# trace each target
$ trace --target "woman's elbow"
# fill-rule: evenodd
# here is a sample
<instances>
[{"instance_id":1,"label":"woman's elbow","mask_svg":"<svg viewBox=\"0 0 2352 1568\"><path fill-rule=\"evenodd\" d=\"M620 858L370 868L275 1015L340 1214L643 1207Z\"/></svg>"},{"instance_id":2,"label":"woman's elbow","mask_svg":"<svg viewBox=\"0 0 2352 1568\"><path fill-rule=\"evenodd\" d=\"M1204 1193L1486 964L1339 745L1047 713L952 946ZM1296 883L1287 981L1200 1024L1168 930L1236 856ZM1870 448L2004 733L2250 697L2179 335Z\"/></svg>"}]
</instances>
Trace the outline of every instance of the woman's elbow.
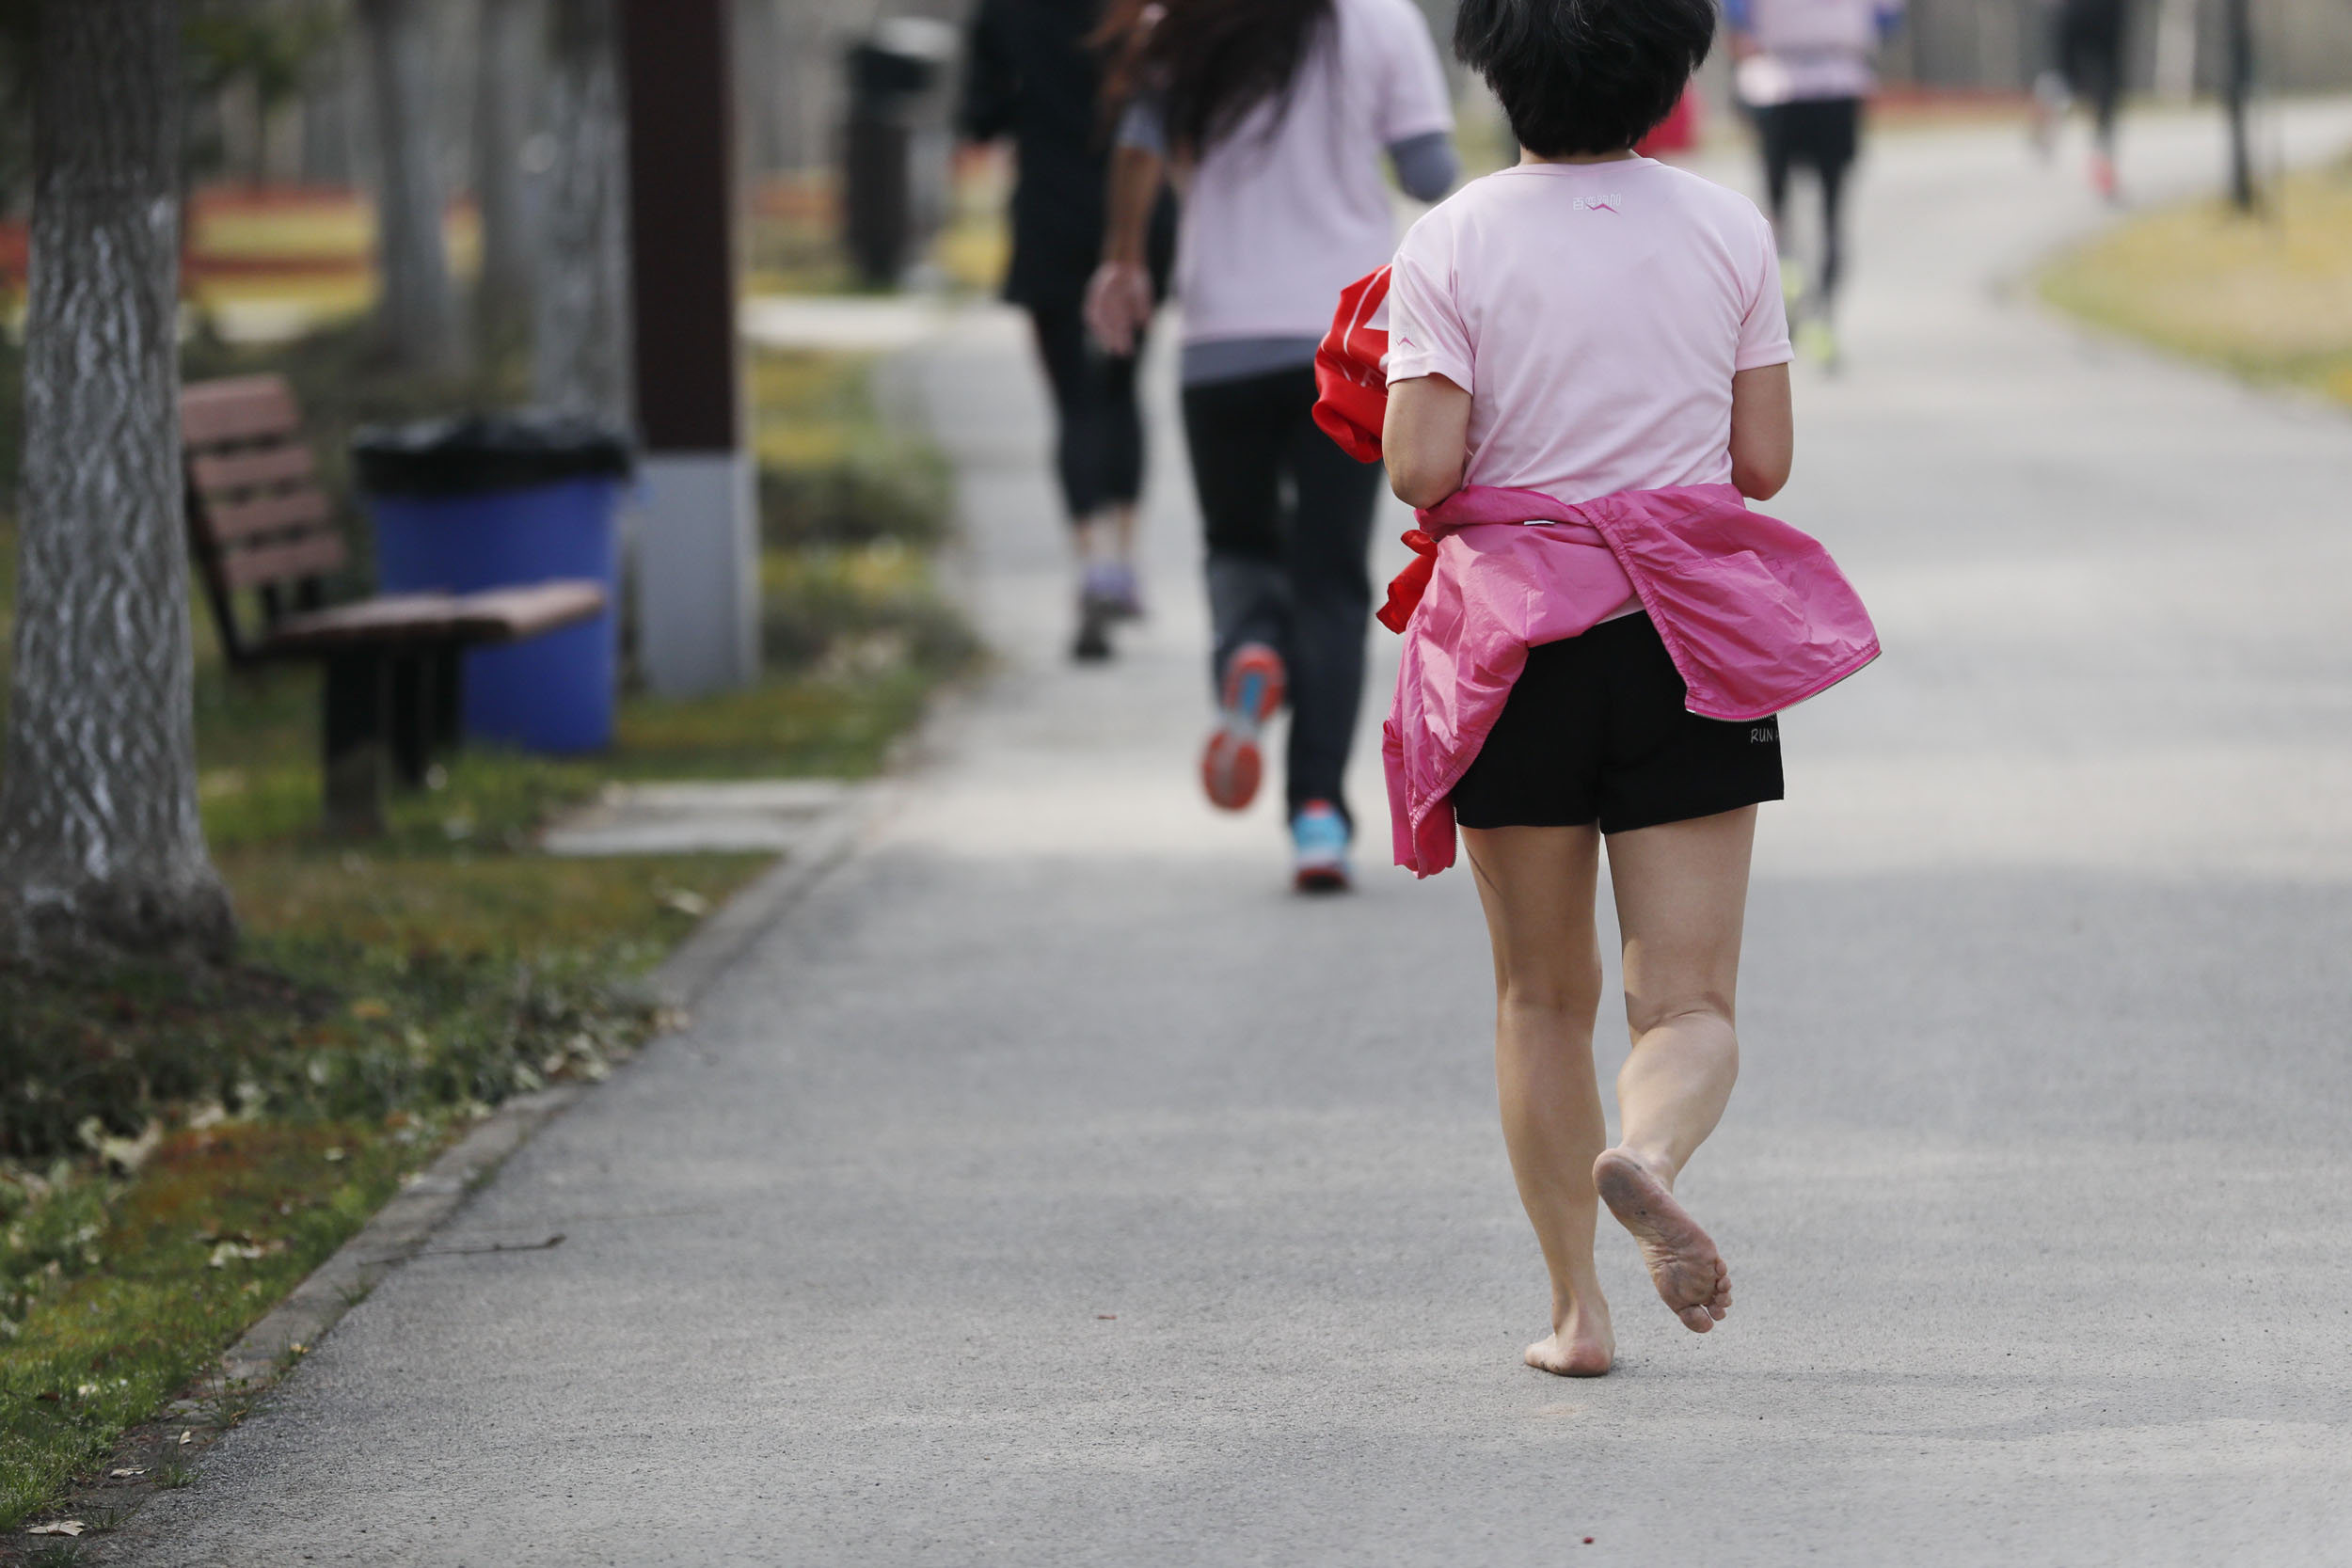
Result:
<instances>
[{"instance_id":1,"label":"woman's elbow","mask_svg":"<svg viewBox=\"0 0 2352 1568\"><path fill-rule=\"evenodd\" d=\"M1769 500L1784 487L1789 476L1791 465L1786 457L1775 462L1735 459L1732 466L1731 482L1743 497L1753 500Z\"/></svg>"},{"instance_id":2,"label":"woman's elbow","mask_svg":"<svg viewBox=\"0 0 2352 1568\"><path fill-rule=\"evenodd\" d=\"M1459 472L1443 476L1433 470L1419 468L1409 465L1393 464L1388 469L1391 492L1399 499L1420 511L1436 506L1459 488Z\"/></svg>"}]
</instances>

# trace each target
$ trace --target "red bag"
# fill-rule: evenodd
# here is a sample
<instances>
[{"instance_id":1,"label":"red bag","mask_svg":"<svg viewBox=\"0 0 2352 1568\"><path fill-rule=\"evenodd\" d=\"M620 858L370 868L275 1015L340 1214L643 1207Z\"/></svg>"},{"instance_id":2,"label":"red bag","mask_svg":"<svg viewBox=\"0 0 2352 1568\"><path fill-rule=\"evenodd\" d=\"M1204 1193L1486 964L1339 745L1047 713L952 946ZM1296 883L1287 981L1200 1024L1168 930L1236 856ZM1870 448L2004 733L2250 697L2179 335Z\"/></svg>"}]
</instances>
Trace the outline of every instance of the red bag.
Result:
<instances>
[{"instance_id":1,"label":"red bag","mask_svg":"<svg viewBox=\"0 0 2352 1568\"><path fill-rule=\"evenodd\" d=\"M1636 144L1634 150L1642 156L1652 157L1666 153L1689 151L1697 146L1702 121L1702 103L1694 86L1687 86L1669 117Z\"/></svg>"},{"instance_id":2,"label":"red bag","mask_svg":"<svg viewBox=\"0 0 2352 1568\"><path fill-rule=\"evenodd\" d=\"M1315 354L1315 372L1318 399L1312 412L1316 424L1350 456L1362 463L1378 461L1386 404L1385 360L1389 344L1385 308L1391 269L1384 266L1343 289L1333 324Z\"/></svg>"}]
</instances>

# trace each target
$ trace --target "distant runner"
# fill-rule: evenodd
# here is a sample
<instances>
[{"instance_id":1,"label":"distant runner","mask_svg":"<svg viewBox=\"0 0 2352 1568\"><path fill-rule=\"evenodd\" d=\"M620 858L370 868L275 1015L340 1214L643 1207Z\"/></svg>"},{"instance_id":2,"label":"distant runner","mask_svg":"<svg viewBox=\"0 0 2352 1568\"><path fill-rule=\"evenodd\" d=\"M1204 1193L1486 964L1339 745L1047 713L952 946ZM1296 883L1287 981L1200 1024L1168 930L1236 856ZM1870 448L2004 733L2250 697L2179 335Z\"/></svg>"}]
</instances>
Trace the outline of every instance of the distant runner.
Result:
<instances>
[{"instance_id":1,"label":"distant runner","mask_svg":"<svg viewBox=\"0 0 2352 1568\"><path fill-rule=\"evenodd\" d=\"M1449 89L1424 18L1411 0L1129 0L1121 12L1134 45L1113 93L1130 78L1143 97L1123 126L1116 157L1104 259L1089 292L1089 320L1107 349L1125 353L1151 306L1142 245L1154 196L1171 169L1183 195L1176 281L1184 308L1183 399L1187 445L1205 530L1218 719L1201 758L1202 784L1215 805L1237 811L1252 801L1262 779L1261 729L1287 698L1291 710L1285 789L1297 889L1330 892L1349 886L1352 819L1343 784L1361 698L1371 597L1367 557L1377 475L1339 452L1313 426L1315 352L1342 287L1389 261L1397 238L1384 160L1407 194L1427 201L1444 194L1456 175Z\"/></svg>"},{"instance_id":2,"label":"distant runner","mask_svg":"<svg viewBox=\"0 0 2352 1568\"><path fill-rule=\"evenodd\" d=\"M2128 0L2059 0L2051 8L2052 49L2056 67L2042 73L2035 85L2035 140L2045 157L2055 151L2058 129L2068 110L2077 102L2089 104L2095 139L2090 164L2090 182L2101 198L2113 202L2120 193L2115 155L2117 117L2123 85L2122 56L2129 16Z\"/></svg>"},{"instance_id":3,"label":"distant runner","mask_svg":"<svg viewBox=\"0 0 2352 1568\"><path fill-rule=\"evenodd\" d=\"M1056 467L1081 572L1073 657L1094 660L1111 656L1110 625L1142 612L1134 549L1146 446L1135 386L1140 338L1126 354L1109 355L1089 341L1081 317L1086 284L1101 253L1112 122L1099 98L1097 63L1089 40L1101 21L1102 0L979 0L967 40L957 127L971 143L1011 137L1018 163L1012 203L1012 257L1003 294L1027 310L1057 412ZM1153 210L1146 253L1154 293L1164 292L1173 239L1172 202Z\"/></svg>"},{"instance_id":4,"label":"distant runner","mask_svg":"<svg viewBox=\"0 0 2352 1568\"><path fill-rule=\"evenodd\" d=\"M1764 167L1768 208L1774 227L1799 348L1825 367L1836 368L1841 356L1834 319L1836 294L1845 271L1844 186L1859 149L1865 101L1874 87L1873 55L1902 16L1902 0L1724 0L1735 56L1737 91L1756 127ZM1788 229L1788 190L1791 172L1801 166L1813 171L1821 195L1820 252L1811 273L1794 254Z\"/></svg>"}]
</instances>

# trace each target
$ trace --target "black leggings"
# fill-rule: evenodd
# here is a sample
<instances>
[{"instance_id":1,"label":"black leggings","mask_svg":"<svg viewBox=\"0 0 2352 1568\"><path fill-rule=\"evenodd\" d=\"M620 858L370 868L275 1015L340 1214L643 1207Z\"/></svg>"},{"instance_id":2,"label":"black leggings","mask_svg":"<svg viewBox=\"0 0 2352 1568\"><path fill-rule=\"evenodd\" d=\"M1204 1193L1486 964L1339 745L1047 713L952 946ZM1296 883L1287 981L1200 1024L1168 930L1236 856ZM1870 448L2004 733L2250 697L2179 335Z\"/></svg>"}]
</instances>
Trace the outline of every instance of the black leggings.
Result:
<instances>
[{"instance_id":1,"label":"black leggings","mask_svg":"<svg viewBox=\"0 0 2352 1568\"><path fill-rule=\"evenodd\" d=\"M1082 301L1074 298L1047 305L1029 304L1038 350L1049 381L1057 419L1056 467L1068 514L1073 523L1088 520L1110 505L1135 502L1141 491L1145 440L1136 390L1136 356L1109 356L1091 341L1082 320Z\"/></svg>"},{"instance_id":2,"label":"black leggings","mask_svg":"<svg viewBox=\"0 0 2352 1568\"><path fill-rule=\"evenodd\" d=\"M2057 49L2060 70L2072 93L2090 103L2100 148L2111 148L2122 81L2122 55L2124 41L2126 15L2123 0L2067 0L2058 9Z\"/></svg>"},{"instance_id":3,"label":"black leggings","mask_svg":"<svg viewBox=\"0 0 2352 1568\"><path fill-rule=\"evenodd\" d=\"M1841 187L1858 150L1861 107L1859 98L1797 100L1753 110L1764 160L1769 210L1776 231L1785 224L1789 175L1796 166L1812 167L1819 179L1822 204L1822 252L1814 300L1824 309L1834 296L1845 264Z\"/></svg>"},{"instance_id":4,"label":"black leggings","mask_svg":"<svg viewBox=\"0 0 2352 1568\"><path fill-rule=\"evenodd\" d=\"M1288 737L1286 796L1292 812L1309 800L1325 800L1346 811L1342 785L1360 705L1371 599L1367 545L1380 468L1352 460L1311 422L1316 392L1311 367L1300 367L1187 387L1182 404L1191 464L1206 533L1208 587L1215 635L1213 682L1239 645L1257 641L1273 646L1285 660L1293 717Z\"/></svg>"}]
</instances>

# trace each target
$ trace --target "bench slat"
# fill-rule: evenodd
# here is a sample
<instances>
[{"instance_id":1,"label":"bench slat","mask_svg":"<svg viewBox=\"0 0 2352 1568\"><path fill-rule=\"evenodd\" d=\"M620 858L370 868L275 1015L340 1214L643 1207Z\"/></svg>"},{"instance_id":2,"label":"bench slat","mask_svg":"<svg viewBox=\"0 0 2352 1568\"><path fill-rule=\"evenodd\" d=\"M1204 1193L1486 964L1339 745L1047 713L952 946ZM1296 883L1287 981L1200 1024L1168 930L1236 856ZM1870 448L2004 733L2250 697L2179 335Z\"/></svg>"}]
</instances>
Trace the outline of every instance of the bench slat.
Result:
<instances>
[{"instance_id":1,"label":"bench slat","mask_svg":"<svg viewBox=\"0 0 2352 1568\"><path fill-rule=\"evenodd\" d=\"M286 617L274 627L258 651L266 656L293 656L345 645L389 642L449 641L455 635L461 600L447 594L414 594L384 596Z\"/></svg>"},{"instance_id":2,"label":"bench slat","mask_svg":"<svg viewBox=\"0 0 2352 1568\"><path fill-rule=\"evenodd\" d=\"M295 441L274 447L217 453L191 452L187 461L192 489L208 499L215 496L311 479L316 467L309 446Z\"/></svg>"},{"instance_id":3,"label":"bench slat","mask_svg":"<svg viewBox=\"0 0 2352 1568\"><path fill-rule=\"evenodd\" d=\"M560 579L525 586L468 594L459 601L457 629L469 641L504 641L529 638L595 618L607 608L607 595L601 584L587 579Z\"/></svg>"},{"instance_id":4,"label":"bench slat","mask_svg":"<svg viewBox=\"0 0 2352 1568\"><path fill-rule=\"evenodd\" d=\"M190 448L203 448L231 441L298 438L300 432L299 415L289 385L281 375L266 374L199 383L183 388L181 399L183 440Z\"/></svg>"},{"instance_id":5,"label":"bench slat","mask_svg":"<svg viewBox=\"0 0 2352 1568\"><path fill-rule=\"evenodd\" d=\"M332 533L332 508L326 494L313 486L246 501L199 507L191 520L217 547L262 535L291 533Z\"/></svg>"},{"instance_id":6,"label":"bench slat","mask_svg":"<svg viewBox=\"0 0 2352 1568\"><path fill-rule=\"evenodd\" d=\"M342 538L332 533L319 533L287 543L225 553L219 558L218 568L222 580L231 592L327 575L342 568L347 555Z\"/></svg>"},{"instance_id":7,"label":"bench slat","mask_svg":"<svg viewBox=\"0 0 2352 1568\"><path fill-rule=\"evenodd\" d=\"M562 580L461 595L432 594L388 595L281 619L258 651L267 657L290 657L357 644L425 641L498 642L527 639L594 618L608 606L603 586L590 580Z\"/></svg>"}]
</instances>

